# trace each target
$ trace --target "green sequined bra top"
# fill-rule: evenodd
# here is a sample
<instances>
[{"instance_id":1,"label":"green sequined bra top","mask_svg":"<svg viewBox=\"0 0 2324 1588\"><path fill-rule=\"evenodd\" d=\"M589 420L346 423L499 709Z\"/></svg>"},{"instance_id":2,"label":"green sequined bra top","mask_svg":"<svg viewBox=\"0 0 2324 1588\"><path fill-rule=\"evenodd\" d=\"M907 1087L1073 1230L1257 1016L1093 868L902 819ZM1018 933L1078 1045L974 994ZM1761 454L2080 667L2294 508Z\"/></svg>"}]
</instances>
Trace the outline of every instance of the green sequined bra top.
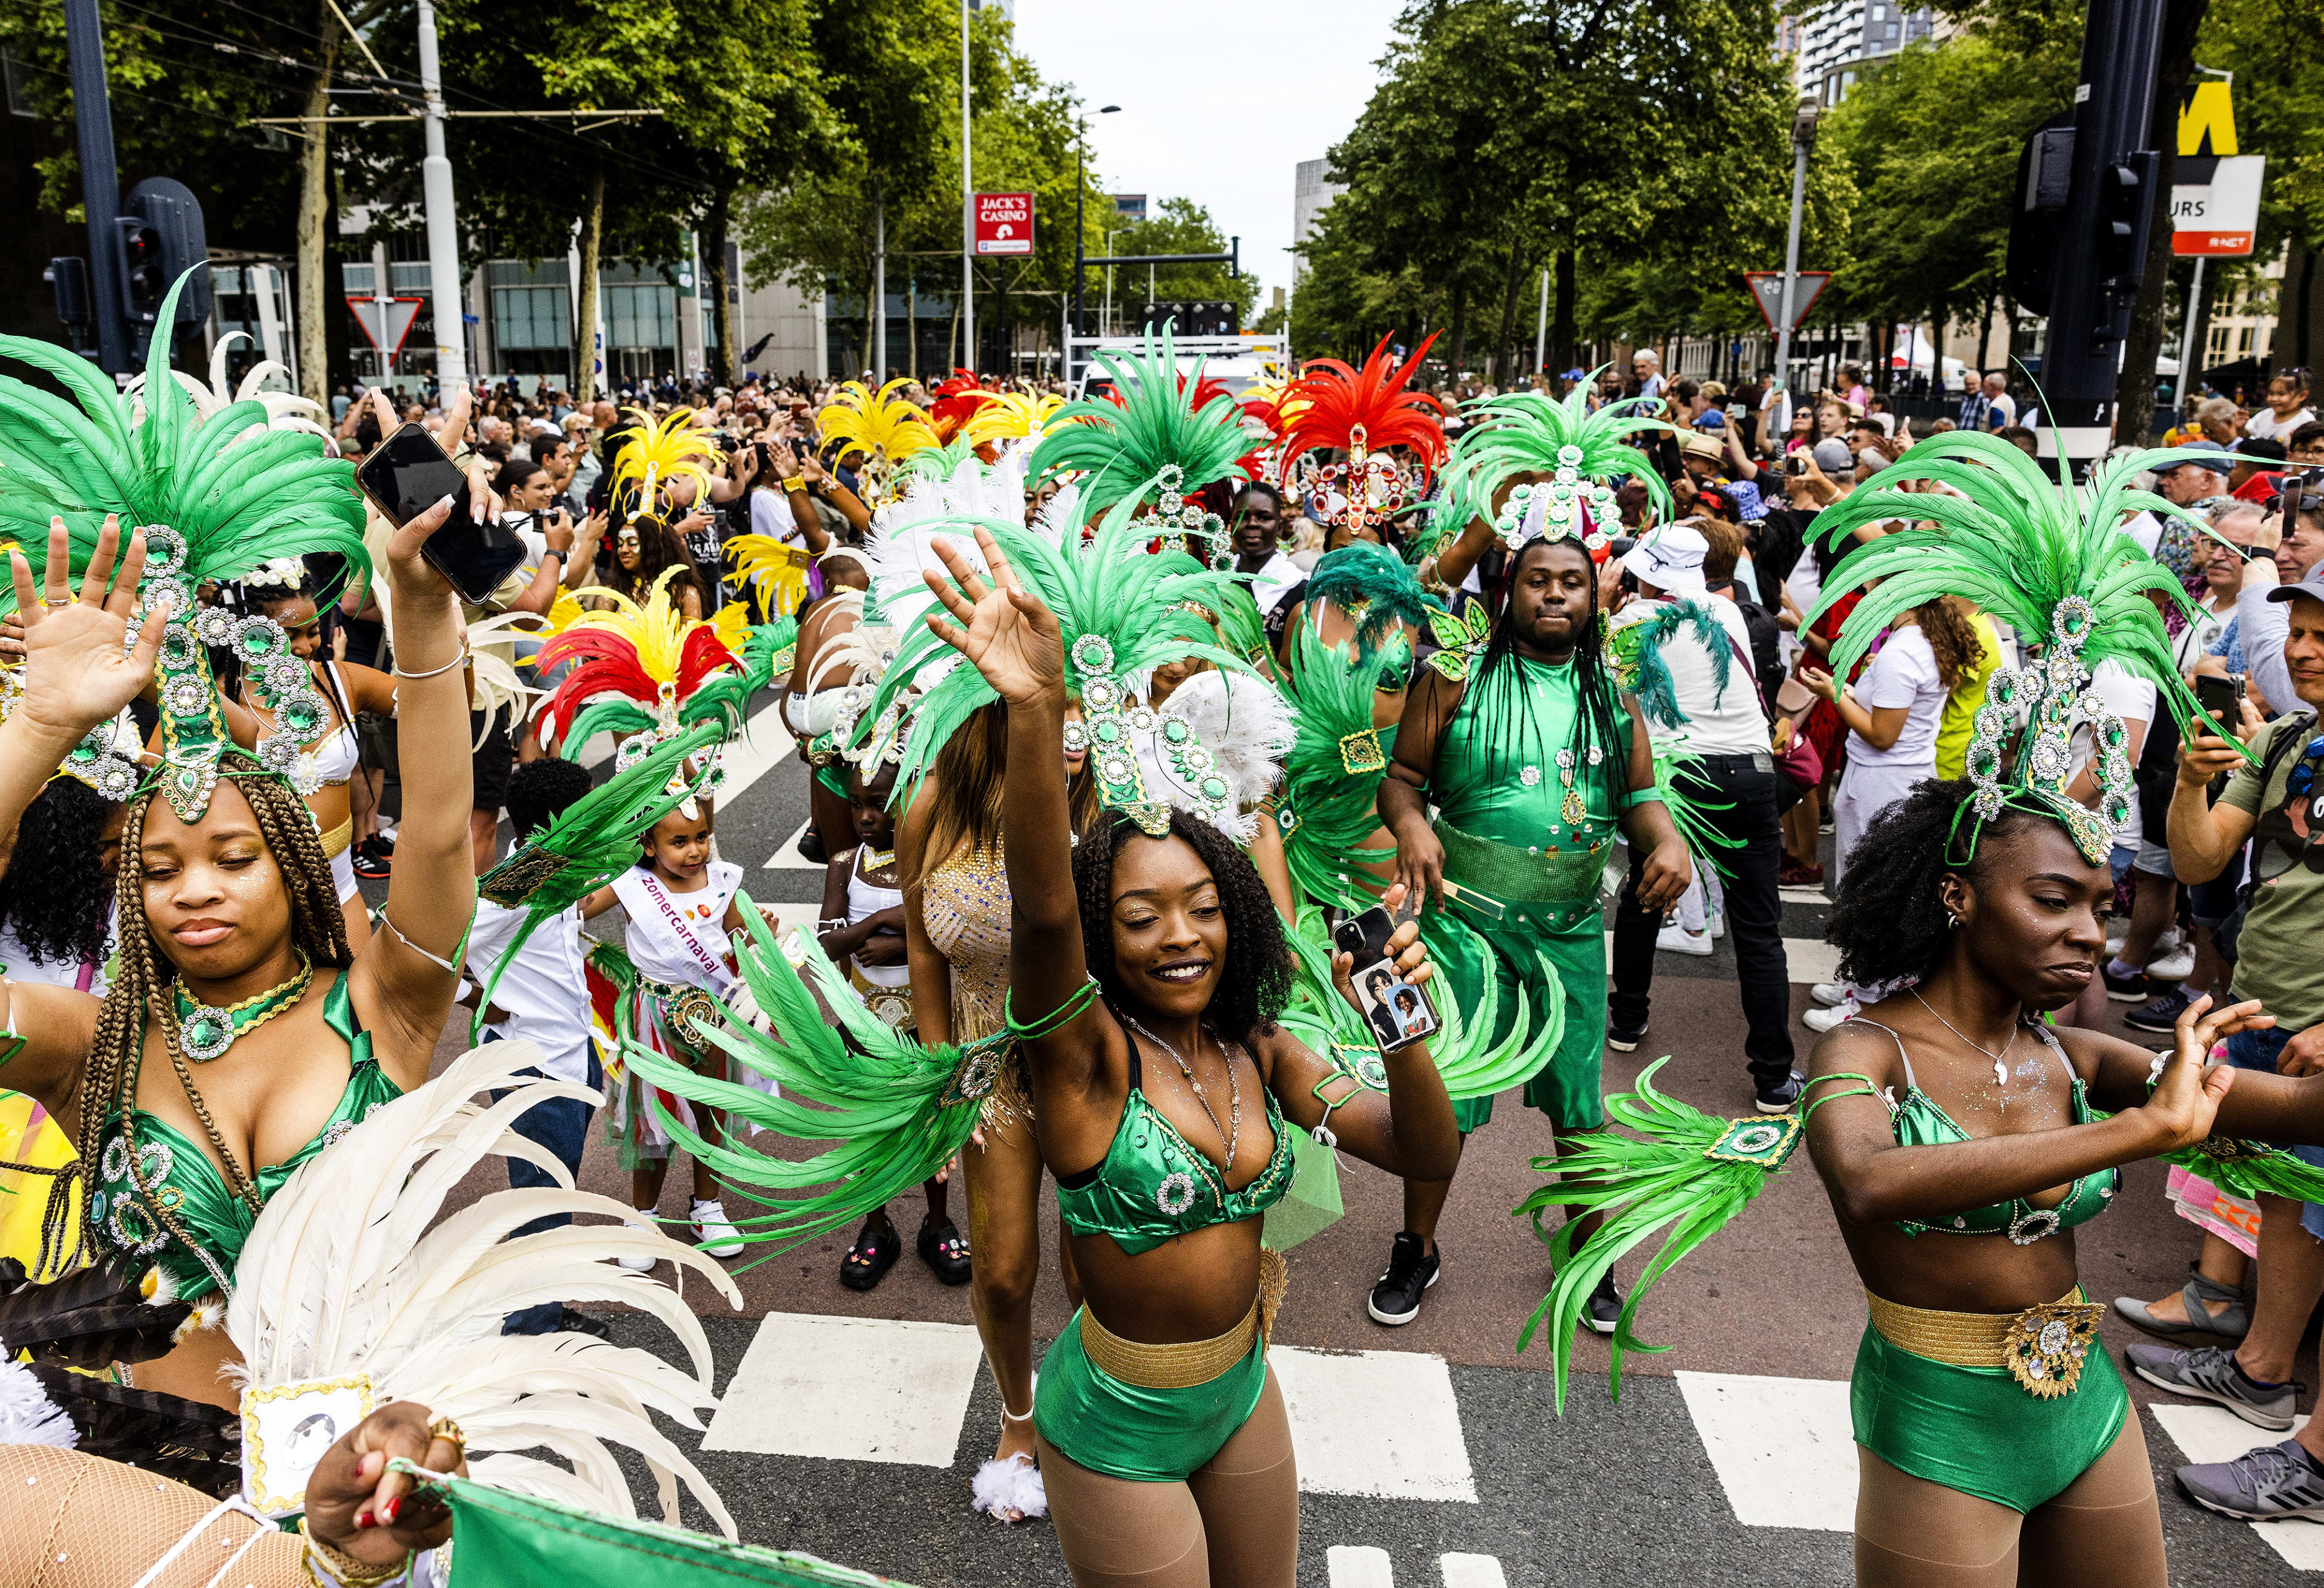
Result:
<instances>
[{"instance_id":1,"label":"green sequined bra top","mask_svg":"<svg viewBox=\"0 0 2324 1588\"><path fill-rule=\"evenodd\" d=\"M117 1111L109 1118L90 1214L105 1241L123 1252L151 1258L175 1281L183 1298L195 1301L226 1288L257 1216L232 1190L204 1149L157 1116L140 1108L134 1113L137 1145L134 1165ZM353 1072L333 1113L315 1137L282 1163L258 1168L253 1182L262 1200L271 1198L297 1169L350 1131L376 1108L402 1095L376 1062L369 1032L359 1029L348 999L346 974L342 971L325 995L324 1020L347 1045ZM198 1251L183 1250L154 1210L162 1209L198 1243ZM133 1072L128 1095L134 1097L135 1076Z\"/></svg>"}]
</instances>

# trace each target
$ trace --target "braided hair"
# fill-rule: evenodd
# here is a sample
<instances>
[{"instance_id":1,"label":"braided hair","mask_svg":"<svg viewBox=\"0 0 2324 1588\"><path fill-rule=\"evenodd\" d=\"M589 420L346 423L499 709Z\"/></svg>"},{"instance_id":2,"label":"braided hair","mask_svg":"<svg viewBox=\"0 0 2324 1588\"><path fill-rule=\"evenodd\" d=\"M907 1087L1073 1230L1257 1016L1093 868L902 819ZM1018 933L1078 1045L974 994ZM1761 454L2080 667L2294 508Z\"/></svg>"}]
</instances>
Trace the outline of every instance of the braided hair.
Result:
<instances>
[{"instance_id":1,"label":"braided hair","mask_svg":"<svg viewBox=\"0 0 2324 1588\"><path fill-rule=\"evenodd\" d=\"M1204 1016L1220 1036L1248 1045L1253 1036L1271 1030L1293 988L1291 960L1280 917L1250 859L1221 831L1173 808L1168 835L1185 843L1211 873L1217 890L1228 932L1228 950L1220 966L1220 980ZM1075 847L1072 864L1086 965L1108 1002L1119 1005L1124 991L1112 940L1113 900L1111 888L1114 860L1122 844L1144 831L1122 813L1108 810Z\"/></svg>"},{"instance_id":2,"label":"braided hair","mask_svg":"<svg viewBox=\"0 0 2324 1588\"><path fill-rule=\"evenodd\" d=\"M80 1223L83 1251L101 1257L91 1208L107 1122L117 1114L132 1159L135 1155L134 1089L148 1018L160 1022L172 1065L225 1167L227 1184L257 1212L255 1187L225 1144L186 1067L180 1046L174 990L177 970L159 951L147 919L138 869L145 823L155 796L148 791L128 804L122 837L120 867L129 884L117 889L119 913L119 970L101 1004L79 1090L80 1117L76 1146L82 1176ZM304 800L281 777L259 773L230 751L221 789L230 782L247 805L290 893L293 942L317 967L346 970L354 959L327 857ZM167 1211L149 1202L143 1207L190 1250L200 1250ZM43 1230L43 1245L62 1236L60 1228Z\"/></svg>"},{"instance_id":3,"label":"braided hair","mask_svg":"<svg viewBox=\"0 0 2324 1588\"><path fill-rule=\"evenodd\" d=\"M1523 545L1509 560L1488 644L1472 669L1460 707L1481 712L1502 706L1511 714L1502 720L1523 725L1515 734L1498 735L1489 746L1480 743L1489 735L1471 734L1465 749L1463 778L1476 777L1490 787L1509 780L1520 764L1545 765L1557 747L1516 743L1521 737L1532 736L1532 717L1522 706L1528 686L1516 645L1511 611L1517 577L1527 558L1549 550L1567 550L1581 558L1588 574L1591 617L1580 626L1571 660L1577 693L1575 752L1577 781L1602 780L1609 809L1618 812L1628 791L1628 765L1618 725L1621 720L1613 674L1605 660L1597 564L1578 540L1537 539ZM1591 749L1603 752L1595 765L1591 761ZM1480 752L1489 758L1483 767L1475 765Z\"/></svg>"}]
</instances>

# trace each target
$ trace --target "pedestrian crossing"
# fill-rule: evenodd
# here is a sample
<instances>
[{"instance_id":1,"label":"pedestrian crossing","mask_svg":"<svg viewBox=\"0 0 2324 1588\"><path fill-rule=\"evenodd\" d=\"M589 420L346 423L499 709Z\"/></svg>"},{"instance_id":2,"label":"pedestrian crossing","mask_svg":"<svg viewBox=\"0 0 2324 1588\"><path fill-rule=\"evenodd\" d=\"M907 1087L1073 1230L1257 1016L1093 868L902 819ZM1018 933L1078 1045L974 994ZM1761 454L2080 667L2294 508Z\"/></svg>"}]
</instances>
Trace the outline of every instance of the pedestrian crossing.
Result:
<instances>
[{"instance_id":1,"label":"pedestrian crossing","mask_svg":"<svg viewBox=\"0 0 2324 1588\"><path fill-rule=\"evenodd\" d=\"M1392 1559L1385 1549L1368 1546L1333 1546L1326 1550L1326 1565L1330 1588L1395 1588ZM1498 1557L1487 1555L1448 1553L1437 1556L1442 1588L1507 1588L1508 1579Z\"/></svg>"}]
</instances>

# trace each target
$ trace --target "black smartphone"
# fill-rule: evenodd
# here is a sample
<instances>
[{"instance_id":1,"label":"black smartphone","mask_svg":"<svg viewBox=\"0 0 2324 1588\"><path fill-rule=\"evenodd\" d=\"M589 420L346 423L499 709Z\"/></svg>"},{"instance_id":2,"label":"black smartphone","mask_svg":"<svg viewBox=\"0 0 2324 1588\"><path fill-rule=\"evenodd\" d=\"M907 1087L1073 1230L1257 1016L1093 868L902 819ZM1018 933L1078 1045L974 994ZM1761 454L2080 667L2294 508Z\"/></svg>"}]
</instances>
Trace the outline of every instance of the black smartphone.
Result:
<instances>
[{"instance_id":1,"label":"black smartphone","mask_svg":"<svg viewBox=\"0 0 2324 1588\"><path fill-rule=\"evenodd\" d=\"M2194 692L2200 706L2219 725L2219 737L2235 738L2234 730L2239 720L2239 703L2245 693L2245 681L2239 678L2208 674L2197 676L2194 680Z\"/></svg>"},{"instance_id":2,"label":"black smartphone","mask_svg":"<svg viewBox=\"0 0 2324 1588\"><path fill-rule=\"evenodd\" d=\"M496 520L480 525L472 520L466 478L424 426L415 421L402 426L374 450L355 472L358 485L386 518L400 528L448 494L454 500L450 517L422 546L423 555L467 602L482 602L525 558L525 546L514 531Z\"/></svg>"},{"instance_id":3,"label":"black smartphone","mask_svg":"<svg viewBox=\"0 0 2324 1588\"><path fill-rule=\"evenodd\" d=\"M1361 1012L1371 1027L1382 1052L1393 1052L1435 1033L1439 1027L1438 1017L1424 988L1403 980L1388 953L1388 941L1403 916L1391 914L1384 905L1377 905L1340 921L1333 931L1336 946L1351 956L1351 978Z\"/></svg>"}]
</instances>

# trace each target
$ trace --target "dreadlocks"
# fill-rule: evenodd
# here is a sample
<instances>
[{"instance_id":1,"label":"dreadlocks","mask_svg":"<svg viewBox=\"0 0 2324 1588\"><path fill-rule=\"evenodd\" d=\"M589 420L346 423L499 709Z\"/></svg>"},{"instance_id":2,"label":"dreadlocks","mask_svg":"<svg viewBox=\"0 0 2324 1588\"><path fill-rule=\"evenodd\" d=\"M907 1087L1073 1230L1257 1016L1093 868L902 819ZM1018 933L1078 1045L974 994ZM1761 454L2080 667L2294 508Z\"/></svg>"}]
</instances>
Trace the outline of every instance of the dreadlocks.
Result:
<instances>
[{"instance_id":1,"label":"dreadlocks","mask_svg":"<svg viewBox=\"0 0 2324 1588\"><path fill-rule=\"evenodd\" d=\"M1526 687L1523 659L1517 653L1510 607L1519 572L1528 557L1554 552L1578 557L1587 571L1591 617L1578 626L1572 660L1577 695L1576 778L1603 780L1610 810L1619 811L1628 790L1628 764L1618 732L1615 685L1604 657L1597 565L1578 540L1541 539L1527 542L1510 559L1489 642L1472 670L1461 707L1480 713L1504 705L1511 708L1506 720L1530 725L1531 716L1521 706ZM1462 772L1495 785L1514 777L1519 764L1545 764L1556 747L1497 742L1484 751L1491 758L1484 767L1466 766ZM1471 738L1466 757L1473 762L1481 747ZM1591 750L1602 751L1593 765Z\"/></svg>"},{"instance_id":2,"label":"dreadlocks","mask_svg":"<svg viewBox=\"0 0 2324 1588\"><path fill-rule=\"evenodd\" d=\"M101 1005L79 1091L80 1118L76 1144L81 1176L81 1249L93 1257L98 1253L93 1201L107 1124L116 1114L132 1162L135 1156L134 1092L148 1018L159 1021L171 1061L222 1163L229 1188L256 1213L262 1205L254 1185L223 1140L187 1068L180 1047L174 987L177 969L157 952L138 877L144 826L154 797L147 792L126 808L120 854L124 885L118 888L120 967ZM230 755L219 790L230 786L243 797L283 879L291 906L293 944L316 965L345 971L354 962L328 862L306 804L287 783ZM184 1246L208 1259L168 1211L153 1202L146 1206ZM63 1238L54 1205L43 1234L43 1249Z\"/></svg>"}]
</instances>

